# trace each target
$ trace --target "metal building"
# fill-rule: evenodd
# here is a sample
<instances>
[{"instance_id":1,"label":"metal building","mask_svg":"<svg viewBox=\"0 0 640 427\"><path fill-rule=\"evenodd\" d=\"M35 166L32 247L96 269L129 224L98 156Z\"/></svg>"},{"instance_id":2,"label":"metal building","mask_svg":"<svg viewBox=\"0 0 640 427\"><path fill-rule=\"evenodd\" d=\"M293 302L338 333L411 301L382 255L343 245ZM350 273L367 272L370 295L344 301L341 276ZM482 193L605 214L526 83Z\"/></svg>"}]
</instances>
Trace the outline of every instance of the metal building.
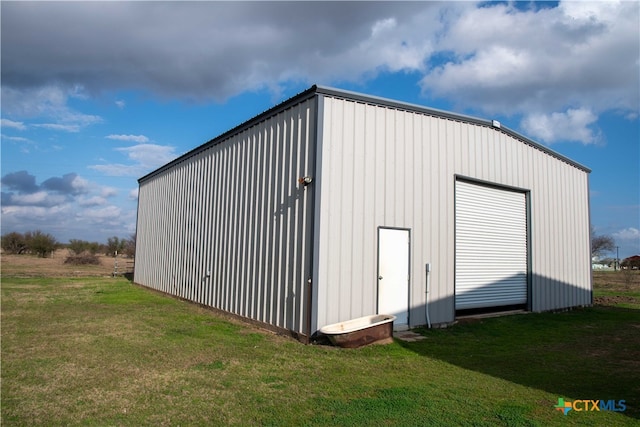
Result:
<instances>
[{"instance_id":1,"label":"metal building","mask_svg":"<svg viewBox=\"0 0 640 427\"><path fill-rule=\"evenodd\" d=\"M494 122L331 88L315 86L195 149L140 179L134 282L185 299L249 319L292 334L305 342L325 325L377 313L396 314L395 328L447 324L469 310L499 310L514 307L538 312L592 304L588 168Z\"/></svg>"}]
</instances>

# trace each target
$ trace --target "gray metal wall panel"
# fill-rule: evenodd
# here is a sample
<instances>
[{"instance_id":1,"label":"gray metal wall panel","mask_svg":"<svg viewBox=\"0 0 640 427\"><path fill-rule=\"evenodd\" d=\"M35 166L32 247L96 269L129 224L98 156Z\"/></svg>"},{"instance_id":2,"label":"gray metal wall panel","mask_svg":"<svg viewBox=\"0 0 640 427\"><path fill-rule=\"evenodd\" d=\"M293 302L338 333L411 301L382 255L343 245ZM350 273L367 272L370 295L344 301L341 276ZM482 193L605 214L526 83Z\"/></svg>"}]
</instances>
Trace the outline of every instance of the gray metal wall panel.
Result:
<instances>
[{"instance_id":1,"label":"gray metal wall panel","mask_svg":"<svg viewBox=\"0 0 640 427\"><path fill-rule=\"evenodd\" d=\"M412 231L410 325L424 324L425 282L424 263L431 263L429 304L431 322L440 323L454 321L454 245L454 188L456 175L530 191L532 309L536 311L589 304L591 289L589 259L588 172L552 153L513 135L480 123L470 123L387 105L326 94L321 96L322 131L318 149L322 161L318 171L318 199L321 206L316 210L317 260L317 327L336 322L374 313L376 309L376 226L409 227Z\"/></svg>"},{"instance_id":2,"label":"gray metal wall panel","mask_svg":"<svg viewBox=\"0 0 640 427\"><path fill-rule=\"evenodd\" d=\"M305 188L297 182L298 178L312 173L314 142L315 99L311 98L246 127L217 144L204 146L186 158L141 181L139 197L137 256L134 280L138 283L196 302L306 335L307 280L311 275L311 213L313 193L312 187Z\"/></svg>"}]
</instances>

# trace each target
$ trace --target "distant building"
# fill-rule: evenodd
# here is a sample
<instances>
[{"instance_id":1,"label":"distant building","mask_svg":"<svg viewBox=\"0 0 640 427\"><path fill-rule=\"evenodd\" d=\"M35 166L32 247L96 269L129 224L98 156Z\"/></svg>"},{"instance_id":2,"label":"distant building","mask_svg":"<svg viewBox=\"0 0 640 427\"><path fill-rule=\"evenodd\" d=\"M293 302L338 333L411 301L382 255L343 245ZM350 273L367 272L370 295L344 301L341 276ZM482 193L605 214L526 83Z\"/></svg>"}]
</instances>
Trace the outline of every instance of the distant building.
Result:
<instances>
[{"instance_id":1,"label":"distant building","mask_svg":"<svg viewBox=\"0 0 640 427\"><path fill-rule=\"evenodd\" d=\"M640 255L636 255L624 259L620 264L622 268L633 269L640 269Z\"/></svg>"},{"instance_id":2,"label":"distant building","mask_svg":"<svg viewBox=\"0 0 640 427\"><path fill-rule=\"evenodd\" d=\"M537 312L592 304L589 216L589 169L493 121L484 120L395 101L329 88L315 86L191 151L140 179L134 282L192 301L246 318L308 341L322 326L376 313L395 314L397 330L426 324L427 309L432 324L448 324L469 310L501 310L515 307Z\"/></svg>"},{"instance_id":3,"label":"distant building","mask_svg":"<svg viewBox=\"0 0 640 427\"><path fill-rule=\"evenodd\" d=\"M616 261L615 259L607 258L600 258L599 256L596 256L592 257L592 269L595 270L614 270L614 269L616 265Z\"/></svg>"}]
</instances>

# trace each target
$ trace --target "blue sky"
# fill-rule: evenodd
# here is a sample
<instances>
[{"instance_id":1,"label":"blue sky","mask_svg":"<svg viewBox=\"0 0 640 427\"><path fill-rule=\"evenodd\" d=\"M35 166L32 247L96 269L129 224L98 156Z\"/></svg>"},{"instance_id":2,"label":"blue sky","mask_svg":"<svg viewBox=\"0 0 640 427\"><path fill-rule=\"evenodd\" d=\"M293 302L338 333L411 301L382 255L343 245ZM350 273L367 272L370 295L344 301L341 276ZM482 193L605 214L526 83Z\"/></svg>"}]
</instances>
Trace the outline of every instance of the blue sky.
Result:
<instances>
[{"instance_id":1,"label":"blue sky","mask_svg":"<svg viewBox=\"0 0 640 427\"><path fill-rule=\"evenodd\" d=\"M1 2L2 233L41 229L65 243L71 238L104 242L110 236L128 237L136 230L137 178L316 83L485 118L497 121L590 168L591 218L596 233L614 236L621 258L640 253L640 43L638 2L379 2L257 2L64 2Z\"/></svg>"}]
</instances>

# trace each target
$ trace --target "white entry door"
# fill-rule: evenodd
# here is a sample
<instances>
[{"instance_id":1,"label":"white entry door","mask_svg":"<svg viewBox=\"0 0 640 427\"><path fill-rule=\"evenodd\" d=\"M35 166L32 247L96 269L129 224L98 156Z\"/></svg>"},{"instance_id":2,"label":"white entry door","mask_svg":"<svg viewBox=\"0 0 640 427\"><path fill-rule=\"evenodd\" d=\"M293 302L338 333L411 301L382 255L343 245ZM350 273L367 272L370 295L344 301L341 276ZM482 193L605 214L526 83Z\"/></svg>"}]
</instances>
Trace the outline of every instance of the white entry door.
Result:
<instances>
[{"instance_id":1,"label":"white entry door","mask_svg":"<svg viewBox=\"0 0 640 427\"><path fill-rule=\"evenodd\" d=\"M385 228L378 228L378 314L394 314L397 318L393 327L408 326L409 284L409 260L410 238L408 229Z\"/></svg>"}]
</instances>

